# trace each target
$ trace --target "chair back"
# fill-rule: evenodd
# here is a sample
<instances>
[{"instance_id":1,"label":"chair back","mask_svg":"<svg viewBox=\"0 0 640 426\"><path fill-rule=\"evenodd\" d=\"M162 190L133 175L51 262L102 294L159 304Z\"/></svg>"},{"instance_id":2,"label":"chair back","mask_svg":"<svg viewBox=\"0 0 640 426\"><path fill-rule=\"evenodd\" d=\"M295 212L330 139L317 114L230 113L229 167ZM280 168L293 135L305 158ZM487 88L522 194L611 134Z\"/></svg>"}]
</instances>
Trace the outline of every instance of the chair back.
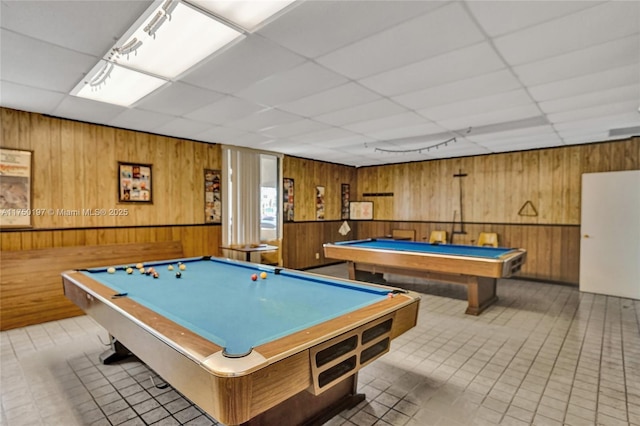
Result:
<instances>
[{"instance_id":1,"label":"chair back","mask_svg":"<svg viewBox=\"0 0 640 426\"><path fill-rule=\"evenodd\" d=\"M431 232L429 239L429 243L434 244L434 243L445 244L447 243L447 232L445 231L439 230L435 230Z\"/></svg>"},{"instance_id":2,"label":"chair back","mask_svg":"<svg viewBox=\"0 0 640 426\"><path fill-rule=\"evenodd\" d=\"M487 246L498 247L498 238L497 233L491 233L481 232L479 235L477 243L478 246Z\"/></svg>"}]
</instances>

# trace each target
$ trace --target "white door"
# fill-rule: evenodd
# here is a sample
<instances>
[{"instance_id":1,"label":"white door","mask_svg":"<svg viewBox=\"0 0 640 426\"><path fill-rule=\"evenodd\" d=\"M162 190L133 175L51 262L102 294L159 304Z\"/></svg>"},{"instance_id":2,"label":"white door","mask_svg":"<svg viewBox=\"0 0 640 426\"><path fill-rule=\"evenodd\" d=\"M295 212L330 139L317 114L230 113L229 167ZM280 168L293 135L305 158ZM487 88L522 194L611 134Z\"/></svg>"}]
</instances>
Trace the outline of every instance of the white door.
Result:
<instances>
[{"instance_id":1,"label":"white door","mask_svg":"<svg viewBox=\"0 0 640 426\"><path fill-rule=\"evenodd\" d=\"M620 172L592 173L582 175L581 235L580 271L580 291L590 292L636 299L640 299L640 171L624 171Z\"/></svg>"}]
</instances>

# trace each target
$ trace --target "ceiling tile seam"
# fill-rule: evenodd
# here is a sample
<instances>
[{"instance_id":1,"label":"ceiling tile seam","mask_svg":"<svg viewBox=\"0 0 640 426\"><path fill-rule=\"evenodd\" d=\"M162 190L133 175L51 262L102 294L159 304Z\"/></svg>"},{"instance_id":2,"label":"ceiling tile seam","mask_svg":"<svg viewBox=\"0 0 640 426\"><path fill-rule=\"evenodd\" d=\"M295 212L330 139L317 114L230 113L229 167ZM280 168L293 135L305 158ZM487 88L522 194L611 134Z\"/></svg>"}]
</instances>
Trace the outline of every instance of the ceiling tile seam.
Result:
<instances>
[{"instance_id":1,"label":"ceiling tile seam","mask_svg":"<svg viewBox=\"0 0 640 426\"><path fill-rule=\"evenodd\" d=\"M468 4L465 1L462 6L469 15L469 17L483 35L491 48L498 57L505 65L506 69L510 72L531 100L537 109L550 125L557 137L559 137L562 144L566 145L565 141L558 132L553 123L550 122L546 114L540 106L538 102L531 93L527 85L523 83L519 76L515 71L512 66L504 57L495 44L493 39L486 31L469 8Z\"/></svg>"}]
</instances>

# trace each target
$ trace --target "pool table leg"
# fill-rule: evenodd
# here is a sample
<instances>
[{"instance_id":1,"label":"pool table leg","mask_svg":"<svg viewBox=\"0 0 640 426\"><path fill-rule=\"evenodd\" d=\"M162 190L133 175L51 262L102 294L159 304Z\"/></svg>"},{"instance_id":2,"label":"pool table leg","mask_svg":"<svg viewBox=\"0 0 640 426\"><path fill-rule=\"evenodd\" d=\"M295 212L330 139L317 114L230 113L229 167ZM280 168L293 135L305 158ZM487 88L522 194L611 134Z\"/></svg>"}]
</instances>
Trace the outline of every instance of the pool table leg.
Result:
<instances>
[{"instance_id":1,"label":"pool table leg","mask_svg":"<svg viewBox=\"0 0 640 426\"><path fill-rule=\"evenodd\" d=\"M121 343L114 337L110 335L110 348L99 355L99 359L104 365L112 363L130 356L133 354Z\"/></svg>"},{"instance_id":2,"label":"pool table leg","mask_svg":"<svg viewBox=\"0 0 640 426\"><path fill-rule=\"evenodd\" d=\"M472 315L478 315L488 307L497 301L498 299L496 291L497 283L497 278L479 277L470 277L467 283L468 293L468 307L465 313Z\"/></svg>"}]
</instances>

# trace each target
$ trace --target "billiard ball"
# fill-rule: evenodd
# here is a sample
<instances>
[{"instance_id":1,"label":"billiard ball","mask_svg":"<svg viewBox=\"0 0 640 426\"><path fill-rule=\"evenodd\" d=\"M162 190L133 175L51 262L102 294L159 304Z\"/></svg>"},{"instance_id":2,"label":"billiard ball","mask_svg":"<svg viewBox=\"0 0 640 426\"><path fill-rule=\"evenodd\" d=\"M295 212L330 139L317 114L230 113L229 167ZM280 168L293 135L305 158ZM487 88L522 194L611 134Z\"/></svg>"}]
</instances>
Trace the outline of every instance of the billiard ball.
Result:
<instances>
[{"instance_id":1,"label":"billiard ball","mask_svg":"<svg viewBox=\"0 0 640 426\"><path fill-rule=\"evenodd\" d=\"M265 272L261 272L260 276L262 279L266 279L267 277L267 273Z\"/></svg>"},{"instance_id":2,"label":"billiard ball","mask_svg":"<svg viewBox=\"0 0 640 426\"><path fill-rule=\"evenodd\" d=\"M182 271L186 270L186 265L185 265L181 263L179 266L179 269Z\"/></svg>"},{"instance_id":3,"label":"billiard ball","mask_svg":"<svg viewBox=\"0 0 640 426\"><path fill-rule=\"evenodd\" d=\"M391 299L394 298L394 294L390 292L390 293L387 294L387 298Z\"/></svg>"},{"instance_id":4,"label":"billiard ball","mask_svg":"<svg viewBox=\"0 0 640 426\"><path fill-rule=\"evenodd\" d=\"M109 267L107 270L108 273L111 274L115 273L115 271L116 271L114 267Z\"/></svg>"},{"instance_id":5,"label":"billiard ball","mask_svg":"<svg viewBox=\"0 0 640 426\"><path fill-rule=\"evenodd\" d=\"M141 268L138 268L139 272L142 274L146 273L145 272L145 270L142 266Z\"/></svg>"},{"instance_id":6,"label":"billiard ball","mask_svg":"<svg viewBox=\"0 0 640 426\"><path fill-rule=\"evenodd\" d=\"M181 272L177 271L179 272L176 272L175 276L177 277L175 278L181 278L182 275Z\"/></svg>"},{"instance_id":7,"label":"billiard ball","mask_svg":"<svg viewBox=\"0 0 640 426\"><path fill-rule=\"evenodd\" d=\"M256 281L258 277L257 274L252 274L251 276L251 280L254 281Z\"/></svg>"},{"instance_id":8,"label":"billiard ball","mask_svg":"<svg viewBox=\"0 0 640 426\"><path fill-rule=\"evenodd\" d=\"M167 269L170 271L173 271L174 269L173 265L169 265Z\"/></svg>"},{"instance_id":9,"label":"billiard ball","mask_svg":"<svg viewBox=\"0 0 640 426\"><path fill-rule=\"evenodd\" d=\"M153 278L155 279L159 278L159 276L158 272L153 272Z\"/></svg>"},{"instance_id":10,"label":"billiard ball","mask_svg":"<svg viewBox=\"0 0 640 426\"><path fill-rule=\"evenodd\" d=\"M126 269L127 274L132 274L133 270L133 269L129 267L129 268Z\"/></svg>"},{"instance_id":11,"label":"billiard ball","mask_svg":"<svg viewBox=\"0 0 640 426\"><path fill-rule=\"evenodd\" d=\"M136 267L138 270L144 267L143 263L138 263L137 262Z\"/></svg>"}]
</instances>

